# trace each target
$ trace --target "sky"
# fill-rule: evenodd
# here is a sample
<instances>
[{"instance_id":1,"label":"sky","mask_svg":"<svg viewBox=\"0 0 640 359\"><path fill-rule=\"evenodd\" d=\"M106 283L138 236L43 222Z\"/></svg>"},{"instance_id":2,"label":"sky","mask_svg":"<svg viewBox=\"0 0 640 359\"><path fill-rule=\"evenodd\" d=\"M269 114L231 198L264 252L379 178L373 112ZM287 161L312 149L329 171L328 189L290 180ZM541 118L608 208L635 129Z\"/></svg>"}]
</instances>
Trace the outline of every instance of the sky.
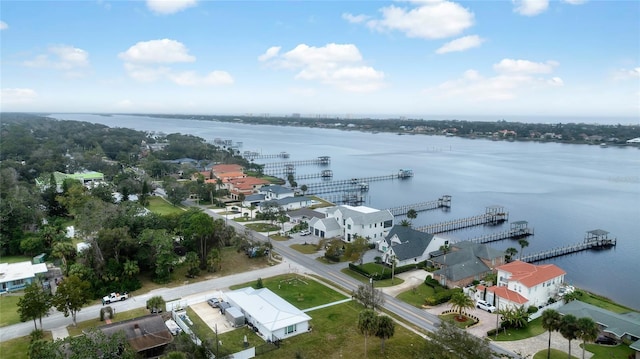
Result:
<instances>
[{"instance_id":1,"label":"sky","mask_svg":"<svg viewBox=\"0 0 640 359\"><path fill-rule=\"evenodd\" d=\"M640 1L575 0L413 1L315 1L293 0L228 1L166 0L130 1L87 0L79 1L21 1L4 0L0 2L0 110L25 112L162 113L264 115L397 116L430 118L476 116L492 118L563 116L606 122L615 117L629 118L629 123L640 123Z\"/></svg>"}]
</instances>

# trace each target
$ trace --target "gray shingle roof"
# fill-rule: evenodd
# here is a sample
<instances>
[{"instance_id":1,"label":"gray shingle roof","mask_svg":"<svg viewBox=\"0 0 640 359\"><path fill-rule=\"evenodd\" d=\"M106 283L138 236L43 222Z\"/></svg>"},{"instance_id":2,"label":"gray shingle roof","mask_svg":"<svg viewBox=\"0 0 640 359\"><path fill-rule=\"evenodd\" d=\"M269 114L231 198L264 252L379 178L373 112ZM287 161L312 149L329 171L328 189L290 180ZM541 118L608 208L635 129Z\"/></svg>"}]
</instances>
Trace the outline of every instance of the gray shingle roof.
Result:
<instances>
[{"instance_id":1,"label":"gray shingle roof","mask_svg":"<svg viewBox=\"0 0 640 359\"><path fill-rule=\"evenodd\" d=\"M345 206L339 206L337 209L343 214L343 218L351 218L355 225L363 225L373 223L377 223L386 221L393 220L394 216L387 210L378 210L373 212L365 213L349 208Z\"/></svg>"},{"instance_id":2,"label":"gray shingle roof","mask_svg":"<svg viewBox=\"0 0 640 359\"><path fill-rule=\"evenodd\" d=\"M401 261L421 256L425 251L434 236L433 234L426 233L415 230L409 227L396 225L391 230L387 236L387 242L391 244L392 247L397 259ZM402 243L391 243L391 239L396 235L401 242Z\"/></svg>"},{"instance_id":3,"label":"gray shingle roof","mask_svg":"<svg viewBox=\"0 0 640 359\"><path fill-rule=\"evenodd\" d=\"M637 313L618 314L604 309L578 300L574 300L557 309L562 314L572 314L578 318L584 317L588 317L592 319L597 323L606 326L605 332L611 333L620 338L626 335L630 335L636 338L640 338L640 319Z\"/></svg>"},{"instance_id":4,"label":"gray shingle roof","mask_svg":"<svg viewBox=\"0 0 640 359\"><path fill-rule=\"evenodd\" d=\"M444 268L438 270L433 273L439 275L443 275L449 280L454 281L458 281L467 278L474 277L477 275L482 275L492 270L486 265L478 258L475 257L470 259L463 262L458 263L454 265L450 265ZM447 256L451 256L450 252Z\"/></svg>"}]
</instances>

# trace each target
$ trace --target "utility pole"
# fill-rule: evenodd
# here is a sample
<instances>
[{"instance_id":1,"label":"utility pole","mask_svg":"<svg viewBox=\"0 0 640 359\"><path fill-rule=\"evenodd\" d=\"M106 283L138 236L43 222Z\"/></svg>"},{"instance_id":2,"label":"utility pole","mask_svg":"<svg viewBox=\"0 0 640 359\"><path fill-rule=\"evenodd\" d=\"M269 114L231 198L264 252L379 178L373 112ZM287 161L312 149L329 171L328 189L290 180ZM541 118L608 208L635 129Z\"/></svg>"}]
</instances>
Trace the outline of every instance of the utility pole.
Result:
<instances>
[{"instance_id":1,"label":"utility pole","mask_svg":"<svg viewBox=\"0 0 640 359\"><path fill-rule=\"evenodd\" d=\"M494 291L494 295L496 300L496 338L497 341L497 338L499 330L499 315L500 317L499 310L499 298L495 292Z\"/></svg>"},{"instance_id":2,"label":"utility pole","mask_svg":"<svg viewBox=\"0 0 640 359\"><path fill-rule=\"evenodd\" d=\"M374 302L374 289L373 278L373 274L370 278L371 290L371 301L372 309L375 309Z\"/></svg>"}]
</instances>

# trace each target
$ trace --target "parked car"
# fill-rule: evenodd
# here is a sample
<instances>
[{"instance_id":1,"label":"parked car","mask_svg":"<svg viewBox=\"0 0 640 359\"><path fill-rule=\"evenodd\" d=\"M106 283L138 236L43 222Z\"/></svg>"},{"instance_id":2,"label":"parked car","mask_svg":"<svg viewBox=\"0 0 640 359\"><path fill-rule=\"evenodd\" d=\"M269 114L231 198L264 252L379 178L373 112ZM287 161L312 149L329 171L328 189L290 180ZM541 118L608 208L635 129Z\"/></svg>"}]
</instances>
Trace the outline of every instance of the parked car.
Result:
<instances>
[{"instance_id":1,"label":"parked car","mask_svg":"<svg viewBox=\"0 0 640 359\"><path fill-rule=\"evenodd\" d=\"M300 230L300 235L302 236L306 236L311 234L312 233L308 230L302 230L301 232Z\"/></svg>"},{"instance_id":2,"label":"parked car","mask_svg":"<svg viewBox=\"0 0 640 359\"><path fill-rule=\"evenodd\" d=\"M486 301L482 300L478 300L480 301L477 301L476 306L479 310L480 309L490 312L488 313L492 313L496 311L497 310L496 307Z\"/></svg>"},{"instance_id":3,"label":"parked car","mask_svg":"<svg viewBox=\"0 0 640 359\"><path fill-rule=\"evenodd\" d=\"M618 344L616 340L612 338L603 335L599 335L595 341L595 343L599 344L612 345L616 345Z\"/></svg>"},{"instance_id":4,"label":"parked car","mask_svg":"<svg viewBox=\"0 0 640 359\"><path fill-rule=\"evenodd\" d=\"M207 303L213 308L217 308L219 306L220 300L217 298L211 298L207 300Z\"/></svg>"}]
</instances>

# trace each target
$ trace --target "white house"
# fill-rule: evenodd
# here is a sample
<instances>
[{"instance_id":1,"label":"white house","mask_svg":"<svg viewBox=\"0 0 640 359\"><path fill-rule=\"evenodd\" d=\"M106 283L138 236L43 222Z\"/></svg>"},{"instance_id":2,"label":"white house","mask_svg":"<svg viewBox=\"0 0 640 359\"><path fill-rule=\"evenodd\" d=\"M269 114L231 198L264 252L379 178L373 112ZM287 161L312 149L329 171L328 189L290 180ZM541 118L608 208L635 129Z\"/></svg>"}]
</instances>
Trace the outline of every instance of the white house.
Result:
<instances>
[{"instance_id":1,"label":"white house","mask_svg":"<svg viewBox=\"0 0 640 359\"><path fill-rule=\"evenodd\" d=\"M259 189L259 193L264 195L266 200L277 200L289 197L294 197L295 195L294 189L288 187L277 185L270 185L268 186L264 186Z\"/></svg>"},{"instance_id":2,"label":"white house","mask_svg":"<svg viewBox=\"0 0 640 359\"><path fill-rule=\"evenodd\" d=\"M28 285L32 283L37 274L44 273L48 271L46 263L33 264L29 261L23 261L25 262L11 263L0 263L0 293L10 292L23 289Z\"/></svg>"},{"instance_id":3,"label":"white house","mask_svg":"<svg viewBox=\"0 0 640 359\"><path fill-rule=\"evenodd\" d=\"M380 210L364 206L359 206L355 207L346 205L342 205L326 209L327 218L332 219L337 222L341 229L342 240L346 242L351 242L355 235L360 236L368 239L370 243L375 243L386 237L386 236L393 226L394 221L394 217L389 210ZM313 234L317 229L309 223Z\"/></svg>"},{"instance_id":4,"label":"white house","mask_svg":"<svg viewBox=\"0 0 640 359\"><path fill-rule=\"evenodd\" d=\"M310 232L316 236L322 238L330 238L337 237L341 236L343 232L341 227L338 223L335 218L320 218L314 217L308 223Z\"/></svg>"},{"instance_id":5,"label":"white house","mask_svg":"<svg viewBox=\"0 0 640 359\"><path fill-rule=\"evenodd\" d=\"M429 259L429 253L439 250L441 246L445 245L445 239L428 233L418 231L407 226L402 226L396 225L391 230L385 239L378 242L378 249L383 253L382 260L387 264L391 265L394 258L397 266L401 266L420 263Z\"/></svg>"},{"instance_id":6,"label":"white house","mask_svg":"<svg viewBox=\"0 0 640 359\"><path fill-rule=\"evenodd\" d=\"M296 210L309 207L317 202L309 197L305 196L298 196L296 197L286 197L279 199L266 200L262 202L258 205L258 209L263 212L271 210L274 208L281 208L286 211Z\"/></svg>"},{"instance_id":7,"label":"white house","mask_svg":"<svg viewBox=\"0 0 640 359\"><path fill-rule=\"evenodd\" d=\"M260 334L268 340L274 341L291 337L309 331L309 322L312 318L271 291L267 288L255 289L247 287L226 293L227 300L232 305L239 308L245 316L246 320L257 328Z\"/></svg>"},{"instance_id":8,"label":"white house","mask_svg":"<svg viewBox=\"0 0 640 359\"><path fill-rule=\"evenodd\" d=\"M557 266L552 264L536 265L520 261L515 261L510 263L496 267L498 285L496 285L486 288L486 300L491 303L497 303L498 308L538 306L547 304L549 299L555 296L558 292L559 288L563 286L566 272ZM485 291L484 287L479 286L476 295L476 299L483 299Z\"/></svg>"}]
</instances>

